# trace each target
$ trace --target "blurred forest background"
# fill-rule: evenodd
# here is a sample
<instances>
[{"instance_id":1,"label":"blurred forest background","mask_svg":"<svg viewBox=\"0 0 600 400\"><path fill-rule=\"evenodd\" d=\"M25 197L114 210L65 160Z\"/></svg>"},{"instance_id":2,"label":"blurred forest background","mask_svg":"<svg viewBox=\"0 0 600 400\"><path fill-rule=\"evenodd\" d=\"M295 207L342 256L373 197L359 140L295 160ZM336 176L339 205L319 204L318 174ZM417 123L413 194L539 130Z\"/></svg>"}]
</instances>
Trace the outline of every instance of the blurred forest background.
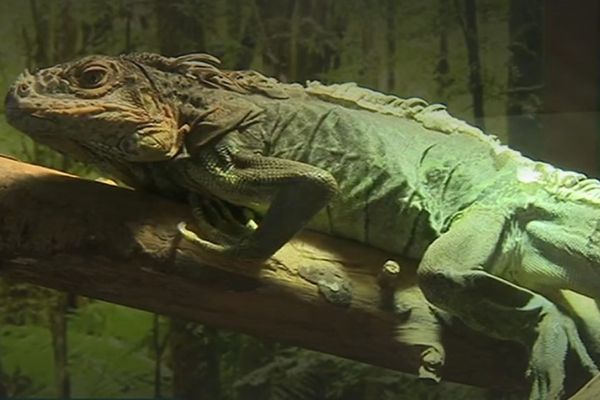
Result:
<instances>
[{"instance_id":1,"label":"blurred forest background","mask_svg":"<svg viewBox=\"0 0 600 400\"><path fill-rule=\"evenodd\" d=\"M227 69L255 69L284 81L320 80L328 83L354 81L364 86L405 97L416 96L449 105L451 113L481 127L529 155L598 175L598 73L598 42L598 7L591 1L570 18L592 32L576 31L584 37L575 44L561 20L565 12L548 10L549 0L218 0L0 0L0 93L4 92L22 69L46 66L91 53L116 54L135 51L151 51L171 55L205 51L219 57ZM430 386L400 374L277 343L16 282L0 281L0 397L68 397L218 399L225 400L274 399L481 399L504 398L504 394L452 384ZM29 141L5 124L0 103L0 153L95 179L97 172ZM564 59L559 50L565 44L583 58ZM545 53L549 53L564 63L556 68ZM569 118L556 119L541 112L559 113ZM571 100L569 90L576 91L579 102ZM572 71L565 83L565 63ZM553 37L553 32L560 32L561 41Z\"/></svg>"}]
</instances>

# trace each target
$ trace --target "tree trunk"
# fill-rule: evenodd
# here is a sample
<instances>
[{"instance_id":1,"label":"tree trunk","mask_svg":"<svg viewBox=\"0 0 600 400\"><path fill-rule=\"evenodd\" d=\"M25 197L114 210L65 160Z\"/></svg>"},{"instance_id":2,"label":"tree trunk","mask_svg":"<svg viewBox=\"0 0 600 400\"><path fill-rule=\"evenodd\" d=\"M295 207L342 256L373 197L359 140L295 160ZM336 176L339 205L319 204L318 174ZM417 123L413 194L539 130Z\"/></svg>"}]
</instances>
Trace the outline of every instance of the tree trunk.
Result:
<instances>
[{"instance_id":1,"label":"tree trunk","mask_svg":"<svg viewBox=\"0 0 600 400\"><path fill-rule=\"evenodd\" d=\"M201 24L202 6L210 2L200 1L196 2L195 7L195 14L190 14L182 12L182 8L188 4L182 2L178 3L161 0L154 0L154 8L157 24L157 30L158 48L162 54L172 56L198 51L206 48L205 27Z\"/></svg>"},{"instance_id":2,"label":"tree trunk","mask_svg":"<svg viewBox=\"0 0 600 400\"><path fill-rule=\"evenodd\" d=\"M54 365L57 389L57 396L61 399L70 399L70 383L68 363L67 317L68 307L68 294L57 292L52 297L53 303L50 311L49 309L54 360Z\"/></svg>"},{"instance_id":3,"label":"tree trunk","mask_svg":"<svg viewBox=\"0 0 600 400\"><path fill-rule=\"evenodd\" d=\"M155 358L154 375L154 399L163 399L163 390L162 385L163 381L162 370L162 366L163 358L170 334L162 334L160 327L160 315L155 313L153 316L153 331L152 335L153 339L153 345Z\"/></svg>"},{"instance_id":4,"label":"tree trunk","mask_svg":"<svg viewBox=\"0 0 600 400\"><path fill-rule=\"evenodd\" d=\"M469 66L469 87L472 97L473 111L475 122L481 129L485 130L484 119L485 114L484 109L483 85L482 78L482 72L479 49L479 40L477 20L476 0L464 0L464 8L457 5L457 11L459 19L463 32L467 49L467 54Z\"/></svg>"},{"instance_id":5,"label":"tree trunk","mask_svg":"<svg viewBox=\"0 0 600 400\"><path fill-rule=\"evenodd\" d=\"M220 382L218 353L216 347L217 330L189 321L171 317L171 354L173 358L173 394L175 398L194 400L218 400L220 396Z\"/></svg>"},{"instance_id":6,"label":"tree trunk","mask_svg":"<svg viewBox=\"0 0 600 400\"><path fill-rule=\"evenodd\" d=\"M8 399L9 394L7 389L4 383L0 382L0 399ZM0 366L0 374L4 374L4 371L1 365Z\"/></svg>"},{"instance_id":7,"label":"tree trunk","mask_svg":"<svg viewBox=\"0 0 600 400\"><path fill-rule=\"evenodd\" d=\"M387 0L385 6L386 16L385 18L386 22L387 68L387 77L385 90L389 92L393 92L396 84L395 74L396 70L396 44L397 28L396 24L398 16L397 13L397 0Z\"/></svg>"},{"instance_id":8,"label":"tree trunk","mask_svg":"<svg viewBox=\"0 0 600 400\"><path fill-rule=\"evenodd\" d=\"M40 4L35 0L30 0L30 9L33 23L35 42L34 40L35 46L32 50L35 52L32 55L28 54L28 58L32 61L34 65L29 65L28 67L47 65L49 60L48 51L49 47L49 30L47 18L43 18L43 12L40 8Z\"/></svg>"},{"instance_id":9,"label":"tree trunk","mask_svg":"<svg viewBox=\"0 0 600 400\"><path fill-rule=\"evenodd\" d=\"M541 129L538 113L541 107L541 91L542 87L543 65L542 45L543 41L542 29L543 25L543 0L533 0L527 1L511 0L509 10L509 40L510 58L508 68L508 88L507 109L509 144L529 157L539 159L542 140Z\"/></svg>"},{"instance_id":10,"label":"tree trunk","mask_svg":"<svg viewBox=\"0 0 600 400\"><path fill-rule=\"evenodd\" d=\"M298 69L299 65L299 43L301 16L301 0L293 0L290 18L289 48L288 69L287 77L290 82L294 82L298 80L299 76Z\"/></svg>"},{"instance_id":11,"label":"tree trunk","mask_svg":"<svg viewBox=\"0 0 600 400\"><path fill-rule=\"evenodd\" d=\"M449 23L450 5L449 0L438 0L438 18L439 52L438 61L435 70L435 77L437 84L436 92L439 99L445 99L447 90L451 83L450 72L448 41L448 31Z\"/></svg>"}]
</instances>

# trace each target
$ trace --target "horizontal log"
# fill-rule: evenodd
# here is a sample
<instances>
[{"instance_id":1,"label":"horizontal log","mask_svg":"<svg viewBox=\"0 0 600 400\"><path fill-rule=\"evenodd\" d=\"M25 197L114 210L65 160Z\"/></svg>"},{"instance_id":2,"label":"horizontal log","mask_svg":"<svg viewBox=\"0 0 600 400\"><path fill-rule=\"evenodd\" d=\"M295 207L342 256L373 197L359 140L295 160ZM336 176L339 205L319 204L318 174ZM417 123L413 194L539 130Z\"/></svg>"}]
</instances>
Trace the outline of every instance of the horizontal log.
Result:
<instances>
[{"instance_id":1,"label":"horizontal log","mask_svg":"<svg viewBox=\"0 0 600 400\"><path fill-rule=\"evenodd\" d=\"M514 344L492 340L459 326L450 328L442 326L432 313L416 283L415 263L359 244L309 232L302 232L262 266L250 265L204 253L177 233L176 225L184 220L194 227L188 206L147 194L83 179L40 167L0 157L0 270L4 276L137 308L255 335L434 379L440 376L445 380L512 391L526 386L523 378L526 361L523 349Z\"/></svg>"}]
</instances>

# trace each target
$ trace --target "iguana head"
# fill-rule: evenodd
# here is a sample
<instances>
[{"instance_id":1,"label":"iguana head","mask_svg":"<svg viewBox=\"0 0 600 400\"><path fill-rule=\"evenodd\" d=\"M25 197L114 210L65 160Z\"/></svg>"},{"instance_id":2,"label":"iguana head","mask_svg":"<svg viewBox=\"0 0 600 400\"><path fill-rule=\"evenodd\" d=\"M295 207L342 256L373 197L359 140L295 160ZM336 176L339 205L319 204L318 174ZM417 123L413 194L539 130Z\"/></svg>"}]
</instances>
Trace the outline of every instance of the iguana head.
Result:
<instances>
[{"instance_id":1,"label":"iguana head","mask_svg":"<svg viewBox=\"0 0 600 400\"><path fill-rule=\"evenodd\" d=\"M165 101L143 65L123 57L89 56L75 61L39 70L33 73L26 71L20 75L9 91L6 100L6 114L8 122L38 141L44 143L63 153L75 156L86 161L98 161L103 158L118 159L125 161L158 161L171 158L179 151L181 140L177 111L169 102Z\"/></svg>"}]
</instances>

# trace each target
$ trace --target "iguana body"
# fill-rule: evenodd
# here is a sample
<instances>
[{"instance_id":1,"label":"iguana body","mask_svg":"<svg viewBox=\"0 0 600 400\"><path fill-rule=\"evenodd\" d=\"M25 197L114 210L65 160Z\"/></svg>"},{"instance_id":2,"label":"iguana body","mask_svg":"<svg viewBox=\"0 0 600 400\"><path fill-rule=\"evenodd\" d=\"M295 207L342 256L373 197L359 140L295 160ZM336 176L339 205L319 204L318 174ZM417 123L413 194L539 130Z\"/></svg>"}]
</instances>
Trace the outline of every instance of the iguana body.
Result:
<instances>
[{"instance_id":1,"label":"iguana body","mask_svg":"<svg viewBox=\"0 0 600 400\"><path fill-rule=\"evenodd\" d=\"M9 121L36 139L106 169L133 186L175 197L196 193L250 208L265 216L256 230L236 243L217 244L197 239L207 250L260 260L270 256L304 226L335 236L357 240L388 251L419 259L420 285L430 301L475 328L498 338L521 341L532 349L528 374L532 381L531 399L561 397L565 357L570 350L590 374L598 372L580 339L574 323L538 292L550 295L566 288L599 299L598 267L600 259L600 213L600 183L525 158L463 122L449 116L441 106L379 94L350 84L326 86L314 82L306 87L282 84L253 72L221 71L214 66L214 59L201 54L169 59L148 53L117 58L95 56L19 77L6 99Z\"/></svg>"}]
</instances>

